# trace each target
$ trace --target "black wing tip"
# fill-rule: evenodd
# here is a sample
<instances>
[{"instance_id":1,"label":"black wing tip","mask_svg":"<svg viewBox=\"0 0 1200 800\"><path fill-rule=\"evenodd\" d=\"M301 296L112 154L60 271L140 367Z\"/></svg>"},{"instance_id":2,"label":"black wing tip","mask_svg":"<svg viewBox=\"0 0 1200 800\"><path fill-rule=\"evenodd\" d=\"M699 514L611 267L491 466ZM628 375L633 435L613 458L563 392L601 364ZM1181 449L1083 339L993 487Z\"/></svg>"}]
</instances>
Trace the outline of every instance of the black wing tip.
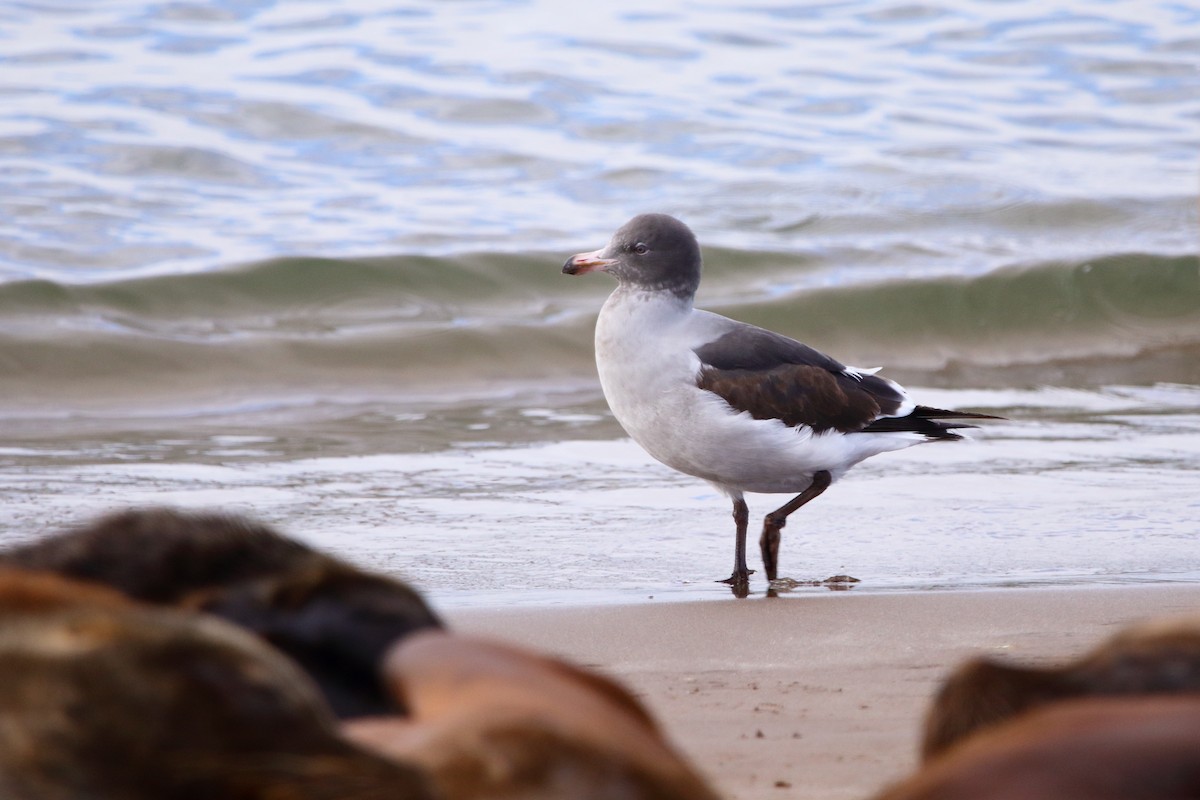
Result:
<instances>
[{"instance_id":1,"label":"black wing tip","mask_svg":"<svg viewBox=\"0 0 1200 800\"><path fill-rule=\"evenodd\" d=\"M937 408L926 406L917 406L908 416L926 419L975 419L1008 420L1004 417L976 412L969 412Z\"/></svg>"},{"instance_id":2,"label":"black wing tip","mask_svg":"<svg viewBox=\"0 0 1200 800\"><path fill-rule=\"evenodd\" d=\"M880 417L862 430L866 432L903 432L920 434L931 440L955 441L965 439L962 435L955 433L954 430L980 427L973 424L955 421L960 419L1005 420L1002 417L974 412L965 412L918 405L910 414L900 417Z\"/></svg>"},{"instance_id":3,"label":"black wing tip","mask_svg":"<svg viewBox=\"0 0 1200 800\"><path fill-rule=\"evenodd\" d=\"M861 432L900 433L914 433L922 435L931 440L944 440L951 441L960 440L964 437L954 432L955 429L972 428L977 426L966 424L950 424L918 417L908 416L904 417L886 417L876 420L864 428Z\"/></svg>"}]
</instances>

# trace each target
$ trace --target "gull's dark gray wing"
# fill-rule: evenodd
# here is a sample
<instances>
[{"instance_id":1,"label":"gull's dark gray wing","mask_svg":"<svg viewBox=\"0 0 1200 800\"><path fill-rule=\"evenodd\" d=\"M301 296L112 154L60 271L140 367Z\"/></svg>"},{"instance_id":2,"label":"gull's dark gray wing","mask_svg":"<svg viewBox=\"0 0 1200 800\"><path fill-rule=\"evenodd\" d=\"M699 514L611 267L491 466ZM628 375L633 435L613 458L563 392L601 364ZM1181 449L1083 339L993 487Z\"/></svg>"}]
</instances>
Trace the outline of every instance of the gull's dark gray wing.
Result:
<instances>
[{"instance_id":1,"label":"gull's dark gray wing","mask_svg":"<svg viewBox=\"0 0 1200 800\"><path fill-rule=\"evenodd\" d=\"M734 409L750 413L755 419L777 419L790 426L806 426L817 432L836 430L840 432L916 432L932 438L953 439L961 438L950 429L965 426L934 421L955 418L989 418L985 416L918 406L905 416L896 416L908 399L896 384L876 376L853 371L829 356L785 336L742 323L720 337L693 350L702 364L696 385L721 397Z\"/></svg>"}]
</instances>

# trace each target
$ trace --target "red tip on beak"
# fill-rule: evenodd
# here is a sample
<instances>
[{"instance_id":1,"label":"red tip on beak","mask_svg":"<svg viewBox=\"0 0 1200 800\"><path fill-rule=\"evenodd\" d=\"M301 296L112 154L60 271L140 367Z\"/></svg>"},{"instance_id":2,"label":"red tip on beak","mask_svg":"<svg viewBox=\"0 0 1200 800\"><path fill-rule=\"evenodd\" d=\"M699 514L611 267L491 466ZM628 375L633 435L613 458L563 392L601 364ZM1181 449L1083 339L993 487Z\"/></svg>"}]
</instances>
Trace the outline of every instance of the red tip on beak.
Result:
<instances>
[{"instance_id":1,"label":"red tip on beak","mask_svg":"<svg viewBox=\"0 0 1200 800\"><path fill-rule=\"evenodd\" d=\"M616 263L616 259L608 259L600 257L600 250L578 254L568 258L562 269L562 273L570 275L581 275L596 271L606 271L609 266Z\"/></svg>"}]
</instances>

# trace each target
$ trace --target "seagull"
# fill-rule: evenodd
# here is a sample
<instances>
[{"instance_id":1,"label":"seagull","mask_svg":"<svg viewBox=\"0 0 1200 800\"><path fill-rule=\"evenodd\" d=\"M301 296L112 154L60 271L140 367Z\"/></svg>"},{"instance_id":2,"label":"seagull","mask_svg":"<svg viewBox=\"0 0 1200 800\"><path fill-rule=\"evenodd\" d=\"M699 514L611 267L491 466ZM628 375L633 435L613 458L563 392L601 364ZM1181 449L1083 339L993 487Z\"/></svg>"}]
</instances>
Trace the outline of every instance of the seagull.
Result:
<instances>
[{"instance_id":1,"label":"seagull","mask_svg":"<svg viewBox=\"0 0 1200 800\"><path fill-rule=\"evenodd\" d=\"M794 498L765 516L760 545L767 580L776 581L780 535L789 515L817 497L856 464L872 456L926 442L962 439L953 429L971 427L960 419L997 419L989 415L940 409L916 404L899 384L875 374L878 370L851 367L786 336L693 307L703 262L697 238L686 224L664 213L639 214L617 230L605 247L569 257L561 270L570 276L605 271L618 282L598 315L595 332L595 356L603 393L618 423L648 454L673 469L703 479L732 500L736 533L734 569L727 582L739 598L747 596L749 576L745 552L749 512L744 493L790 493Z\"/></svg>"}]
</instances>

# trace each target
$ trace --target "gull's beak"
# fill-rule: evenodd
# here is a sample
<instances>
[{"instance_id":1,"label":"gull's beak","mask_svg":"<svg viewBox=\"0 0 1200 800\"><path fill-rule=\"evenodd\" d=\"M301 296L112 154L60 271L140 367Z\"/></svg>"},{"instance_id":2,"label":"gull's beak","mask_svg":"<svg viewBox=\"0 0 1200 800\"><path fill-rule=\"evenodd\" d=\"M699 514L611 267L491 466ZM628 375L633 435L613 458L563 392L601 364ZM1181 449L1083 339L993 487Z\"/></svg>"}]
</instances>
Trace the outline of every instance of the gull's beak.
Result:
<instances>
[{"instance_id":1,"label":"gull's beak","mask_svg":"<svg viewBox=\"0 0 1200 800\"><path fill-rule=\"evenodd\" d=\"M617 259L607 258L602 257L602 249L590 252L577 254L569 258L563 266L562 273L570 275L581 275L596 271L608 271L608 268L617 263Z\"/></svg>"}]
</instances>

